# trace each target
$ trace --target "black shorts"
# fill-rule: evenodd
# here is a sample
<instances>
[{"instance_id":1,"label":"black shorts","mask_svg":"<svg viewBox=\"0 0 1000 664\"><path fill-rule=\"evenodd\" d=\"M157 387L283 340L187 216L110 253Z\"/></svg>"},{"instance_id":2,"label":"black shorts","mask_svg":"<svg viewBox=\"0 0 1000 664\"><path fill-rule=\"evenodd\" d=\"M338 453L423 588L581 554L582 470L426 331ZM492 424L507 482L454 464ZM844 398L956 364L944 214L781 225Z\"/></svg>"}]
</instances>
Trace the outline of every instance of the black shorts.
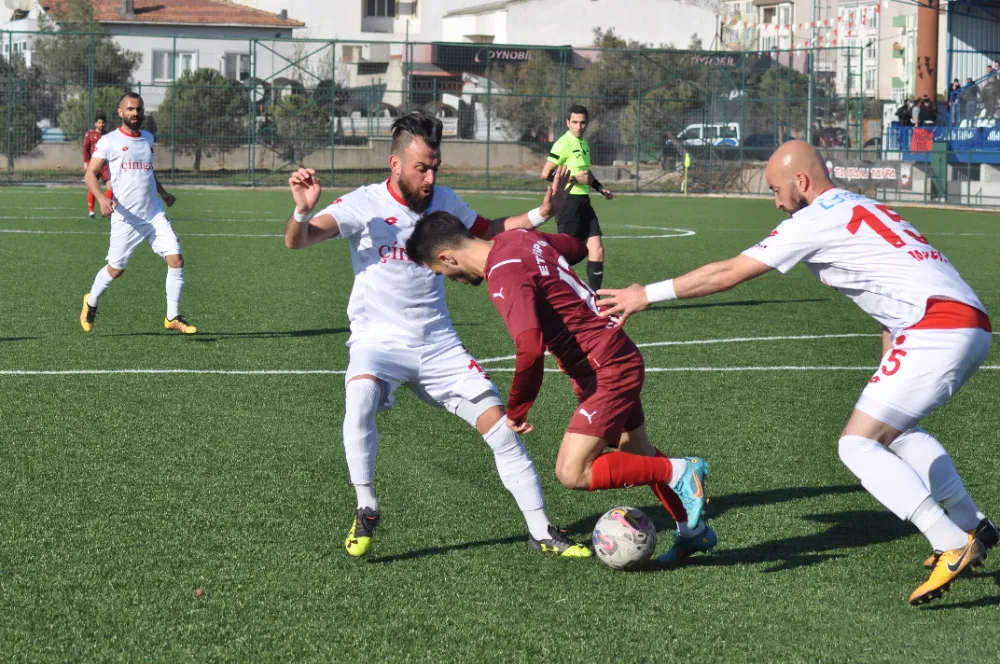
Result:
<instances>
[{"instance_id":1,"label":"black shorts","mask_svg":"<svg viewBox=\"0 0 1000 664\"><path fill-rule=\"evenodd\" d=\"M585 242L591 237L603 235L596 214L592 206L589 195L575 195L571 194L567 198L564 208L558 216L557 227L558 232L570 235Z\"/></svg>"}]
</instances>

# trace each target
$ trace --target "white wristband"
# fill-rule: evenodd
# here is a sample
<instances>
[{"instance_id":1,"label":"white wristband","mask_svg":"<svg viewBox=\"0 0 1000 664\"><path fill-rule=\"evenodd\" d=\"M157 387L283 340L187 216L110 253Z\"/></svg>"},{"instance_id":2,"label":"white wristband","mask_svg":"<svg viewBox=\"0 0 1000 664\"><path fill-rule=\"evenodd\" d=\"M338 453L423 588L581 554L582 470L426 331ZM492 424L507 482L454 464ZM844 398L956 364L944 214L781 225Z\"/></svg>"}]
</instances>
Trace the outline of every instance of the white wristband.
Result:
<instances>
[{"instance_id":1,"label":"white wristband","mask_svg":"<svg viewBox=\"0 0 1000 664\"><path fill-rule=\"evenodd\" d=\"M536 228L544 224L547 220L543 217L541 213L540 208L534 208L528 212L528 218L533 227Z\"/></svg>"},{"instance_id":2,"label":"white wristband","mask_svg":"<svg viewBox=\"0 0 1000 664\"><path fill-rule=\"evenodd\" d=\"M646 285L645 289L647 297L650 303L676 300L677 297L673 283L673 279L663 281Z\"/></svg>"},{"instance_id":3,"label":"white wristband","mask_svg":"<svg viewBox=\"0 0 1000 664\"><path fill-rule=\"evenodd\" d=\"M303 214L298 211L298 208L296 208L293 213L293 217L297 223L303 223L307 222L311 219L312 215L311 211Z\"/></svg>"}]
</instances>

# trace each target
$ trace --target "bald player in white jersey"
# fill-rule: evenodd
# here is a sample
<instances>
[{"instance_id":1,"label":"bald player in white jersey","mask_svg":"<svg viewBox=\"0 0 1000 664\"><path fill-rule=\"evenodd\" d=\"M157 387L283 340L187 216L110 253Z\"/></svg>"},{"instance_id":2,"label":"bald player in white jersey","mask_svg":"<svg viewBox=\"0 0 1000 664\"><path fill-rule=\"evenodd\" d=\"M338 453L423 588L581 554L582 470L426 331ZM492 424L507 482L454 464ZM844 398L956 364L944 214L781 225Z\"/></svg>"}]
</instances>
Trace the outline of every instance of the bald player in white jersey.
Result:
<instances>
[{"instance_id":1,"label":"bald player in white jersey","mask_svg":"<svg viewBox=\"0 0 1000 664\"><path fill-rule=\"evenodd\" d=\"M834 187L819 153L805 142L794 141L783 144L770 159L765 175L777 206L792 216L758 244L732 259L709 264L671 280L619 290L602 290L604 315L620 314L623 320L654 302L700 297L724 291L776 268L784 274L800 262L826 284L845 294L883 326L883 358L878 370L865 387L839 440L839 456L871 494L900 518L911 521L928 539L935 553L924 564L932 570L928 579L913 592L909 602L916 605L938 598L957 577L985 561L987 550L998 542L997 527L975 506L944 447L917 424L952 397L986 359L991 343L991 325L982 303L947 258L892 209L864 196Z\"/></svg>"},{"instance_id":2,"label":"bald player in white jersey","mask_svg":"<svg viewBox=\"0 0 1000 664\"><path fill-rule=\"evenodd\" d=\"M346 194L312 217L322 190L312 169L300 169L288 179L297 208L286 223L285 246L298 250L327 239L348 239L355 278L347 311L351 326L349 366L345 378L345 413L343 439L350 477L358 498L355 518L344 544L349 556L365 556L369 551L381 515L373 484L378 441L375 413L392 407L394 391L403 384L428 404L446 408L477 429L493 452L499 476L523 513L529 531L528 542L534 549L567 557L589 557L592 552L553 526L546 515L539 477L517 434L507 427L502 397L486 373L464 347L453 327L445 300L444 278L408 259L404 248L418 220L426 213L442 210L457 216L476 234L487 238L505 229L532 228L555 215L564 199L568 175L564 168L547 192L542 206L522 215L490 221L476 214L450 189L434 186L440 161L441 121L415 112L394 122L389 179Z\"/></svg>"},{"instance_id":3,"label":"bald player in white jersey","mask_svg":"<svg viewBox=\"0 0 1000 664\"><path fill-rule=\"evenodd\" d=\"M165 287L167 304L164 328L192 335L198 330L180 315L179 307L184 288L184 263L179 240L163 208L164 202L169 208L175 201L175 197L164 189L156 177L153 168L153 135L140 129L144 118L144 103L137 93L126 93L120 101L117 111L122 126L99 139L84 178L88 187L100 202L101 214L111 218L111 233L106 265L99 270L88 293L84 295L80 319L82 330L88 334L94 328L99 299L115 279L121 277L132 255L143 241L148 241L153 251L164 259L168 267ZM106 199L100 192L98 176L106 164L110 170L110 184L114 192L113 199Z\"/></svg>"}]
</instances>

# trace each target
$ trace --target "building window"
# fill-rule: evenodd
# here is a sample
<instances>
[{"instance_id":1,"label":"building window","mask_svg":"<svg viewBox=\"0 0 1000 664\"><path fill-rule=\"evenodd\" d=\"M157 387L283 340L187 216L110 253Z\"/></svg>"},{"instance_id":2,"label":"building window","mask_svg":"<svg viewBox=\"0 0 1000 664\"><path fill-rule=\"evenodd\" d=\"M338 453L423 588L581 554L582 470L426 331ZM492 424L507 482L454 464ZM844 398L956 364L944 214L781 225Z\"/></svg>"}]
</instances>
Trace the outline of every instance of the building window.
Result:
<instances>
[{"instance_id":1,"label":"building window","mask_svg":"<svg viewBox=\"0 0 1000 664\"><path fill-rule=\"evenodd\" d=\"M395 0L364 0L365 10L364 17L396 17L396 4Z\"/></svg>"},{"instance_id":2,"label":"building window","mask_svg":"<svg viewBox=\"0 0 1000 664\"><path fill-rule=\"evenodd\" d=\"M241 53L226 53L223 59L223 75L230 80L244 81L250 78L250 58L249 54Z\"/></svg>"},{"instance_id":3,"label":"building window","mask_svg":"<svg viewBox=\"0 0 1000 664\"><path fill-rule=\"evenodd\" d=\"M781 6L780 9L780 14L779 25L787 25L792 23L792 14L790 6Z\"/></svg>"},{"instance_id":4,"label":"building window","mask_svg":"<svg viewBox=\"0 0 1000 664\"><path fill-rule=\"evenodd\" d=\"M777 16L777 7L772 6L770 7L764 7L762 11L762 23L767 24L775 23Z\"/></svg>"},{"instance_id":5,"label":"building window","mask_svg":"<svg viewBox=\"0 0 1000 664\"><path fill-rule=\"evenodd\" d=\"M876 77L877 71L876 69L866 69L864 73L864 88L867 92L875 89L877 76Z\"/></svg>"},{"instance_id":6,"label":"building window","mask_svg":"<svg viewBox=\"0 0 1000 664\"><path fill-rule=\"evenodd\" d=\"M157 81L171 81L188 72L193 72L197 67L197 52L154 51L152 57L153 79Z\"/></svg>"},{"instance_id":7,"label":"building window","mask_svg":"<svg viewBox=\"0 0 1000 664\"><path fill-rule=\"evenodd\" d=\"M865 58L872 62L876 55L876 46L874 41L872 41L867 44L865 51Z\"/></svg>"}]
</instances>

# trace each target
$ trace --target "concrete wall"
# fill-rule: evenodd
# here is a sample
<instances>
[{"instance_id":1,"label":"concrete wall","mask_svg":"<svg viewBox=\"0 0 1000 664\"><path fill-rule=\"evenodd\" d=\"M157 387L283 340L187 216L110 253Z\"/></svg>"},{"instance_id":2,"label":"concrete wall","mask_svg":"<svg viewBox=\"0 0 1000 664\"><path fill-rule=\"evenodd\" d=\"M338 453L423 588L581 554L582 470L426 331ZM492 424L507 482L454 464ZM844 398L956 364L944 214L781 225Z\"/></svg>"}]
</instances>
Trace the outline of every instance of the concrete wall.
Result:
<instances>
[{"instance_id":1,"label":"concrete wall","mask_svg":"<svg viewBox=\"0 0 1000 664\"><path fill-rule=\"evenodd\" d=\"M80 144L67 142L60 144L43 144L30 154L16 159L15 170L50 170L65 171L67 179L83 176L82 150ZM373 139L367 147L336 147L333 157L335 169L375 169L387 167L390 150L390 139ZM518 144L492 144L489 150L489 162L491 170L509 169L540 172L544 158L526 147ZM447 141L441 144L445 167L449 169L485 169L487 160L486 144L472 141ZM249 149L244 147L224 153L202 158L202 171L221 169L236 170L248 168ZM154 168L161 172L170 169L172 164L176 169L189 170L193 167L193 157L189 155L173 155L168 145L157 144L154 156ZM255 150L255 169L273 169L282 167L284 163L272 151L258 146ZM331 160L330 148L326 148L312 153L304 159L306 166L325 170L330 168Z\"/></svg>"}]
</instances>

